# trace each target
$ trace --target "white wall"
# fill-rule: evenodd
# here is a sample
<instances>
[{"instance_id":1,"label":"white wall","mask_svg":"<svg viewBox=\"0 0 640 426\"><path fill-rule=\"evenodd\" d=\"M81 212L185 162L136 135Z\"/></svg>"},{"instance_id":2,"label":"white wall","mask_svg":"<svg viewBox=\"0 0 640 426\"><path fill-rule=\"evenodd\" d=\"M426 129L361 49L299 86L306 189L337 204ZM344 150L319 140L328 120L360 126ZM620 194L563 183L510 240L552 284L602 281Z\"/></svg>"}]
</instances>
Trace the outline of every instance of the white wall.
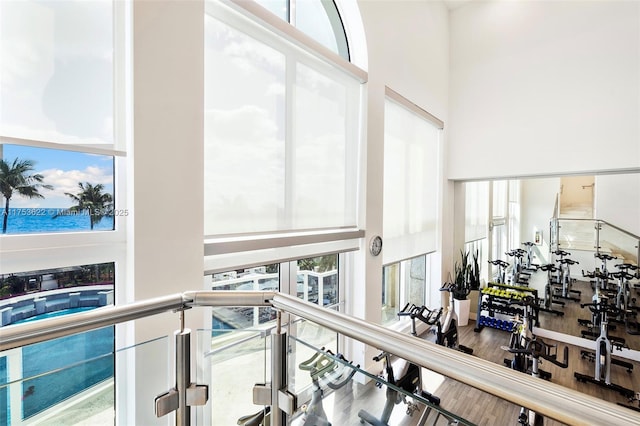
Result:
<instances>
[{"instance_id":1,"label":"white wall","mask_svg":"<svg viewBox=\"0 0 640 426\"><path fill-rule=\"evenodd\" d=\"M458 179L489 177L540 175L544 174L631 168L640 168L640 22L640 1L495 1L470 3L451 12L450 25L451 66L449 178Z\"/></svg>"},{"instance_id":2,"label":"white wall","mask_svg":"<svg viewBox=\"0 0 640 426\"><path fill-rule=\"evenodd\" d=\"M448 11L442 2L386 1L360 0L359 5L365 30L368 53L368 66L367 139L366 218L367 242L374 234L382 235L383 175L379 172L383 169L384 101L385 86L389 87L425 110L447 123L448 97ZM364 277L356 277L353 291L358 295L367 294L364 298L360 296L362 306L354 311L373 322L380 322L382 285L382 256L373 257L365 249L357 255L366 257ZM371 353L356 361L369 366Z\"/></svg>"},{"instance_id":3,"label":"white wall","mask_svg":"<svg viewBox=\"0 0 640 426\"><path fill-rule=\"evenodd\" d=\"M603 220L634 234L640 236L640 174L619 174L617 175L608 175L596 176L596 184L595 188L596 194L595 218Z\"/></svg>"}]
</instances>

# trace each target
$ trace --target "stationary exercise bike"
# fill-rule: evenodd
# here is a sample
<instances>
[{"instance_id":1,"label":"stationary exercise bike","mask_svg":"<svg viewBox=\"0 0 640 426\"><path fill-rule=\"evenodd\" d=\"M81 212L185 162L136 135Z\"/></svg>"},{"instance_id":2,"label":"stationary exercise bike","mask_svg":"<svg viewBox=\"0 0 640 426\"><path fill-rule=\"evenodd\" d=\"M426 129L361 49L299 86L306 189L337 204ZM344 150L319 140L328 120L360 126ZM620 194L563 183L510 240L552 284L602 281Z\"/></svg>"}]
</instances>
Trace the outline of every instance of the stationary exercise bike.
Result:
<instances>
[{"instance_id":1,"label":"stationary exercise bike","mask_svg":"<svg viewBox=\"0 0 640 426\"><path fill-rule=\"evenodd\" d=\"M307 426L331 426L323 407L323 398L324 392L321 386L321 381L325 382L327 387L333 390L339 389L351 381L359 365L352 367L350 366L351 362L347 361L342 354L335 355L327 349L326 354L316 353L309 359L301 363L298 367L302 370L309 371L312 379L313 391L310 403L302 408L304 412L302 425Z\"/></svg>"},{"instance_id":2,"label":"stationary exercise bike","mask_svg":"<svg viewBox=\"0 0 640 426\"><path fill-rule=\"evenodd\" d=\"M581 356L591 358L595 363L595 376L590 376L576 372L574 372L574 377L581 382L590 382L602 387L616 391L626 397L631 399L634 395L634 391L611 382L611 367L612 363L626 366L630 370L634 366L624 361L612 359L611 354L614 347L620 351L625 345L624 339L617 338L613 339L608 336L608 315L618 315L618 308L614 305L609 304L607 297L601 296L599 302L581 304L582 307L588 307L595 315L599 316L600 330L600 334L596 341L596 350L595 354L585 351L581 351Z\"/></svg>"},{"instance_id":3,"label":"stationary exercise bike","mask_svg":"<svg viewBox=\"0 0 640 426\"><path fill-rule=\"evenodd\" d=\"M568 347L564 345L564 358L562 362L557 359L557 345L549 345L535 335L531 340L525 336L524 347L520 348L508 348L509 352L513 353L515 357L520 355L526 357L528 365L530 363L531 376L538 378L543 378L542 371L538 368L542 358L561 368L568 368ZM521 407L520 413L518 419L518 424L525 426L542 426L544 423L544 418L536 412L525 407Z\"/></svg>"},{"instance_id":4,"label":"stationary exercise bike","mask_svg":"<svg viewBox=\"0 0 640 426\"><path fill-rule=\"evenodd\" d=\"M513 330L508 347L504 346L501 348L513 354L513 359L504 358L505 365L517 371L528 373L529 372L536 377L542 378L546 380L550 380L552 376L550 372L539 369L540 358L566 369L568 356L568 348L564 346L564 361L557 360L557 345L549 345L532 333L532 320L536 306L535 298L532 296L525 296L519 301L513 301L509 303L523 305L524 311L524 315L515 317Z\"/></svg>"},{"instance_id":5,"label":"stationary exercise bike","mask_svg":"<svg viewBox=\"0 0 640 426\"><path fill-rule=\"evenodd\" d=\"M618 272L611 273L611 276L618 279L618 290L616 296L616 306L619 310L619 314L616 319L619 322L629 324L629 317L636 315L637 308L634 306L636 299L630 297L630 287L629 280L635 278L634 274L629 273L629 270L636 270L637 266L627 263L617 264Z\"/></svg>"},{"instance_id":6,"label":"stationary exercise bike","mask_svg":"<svg viewBox=\"0 0 640 426\"><path fill-rule=\"evenodd\" d=\"M617 257L604 253L595 253L593 257L600 259L601 263L600 273L599 275L600 279L599 284L602 291L608 292L613 291L609 287L609 280L611 276L608 270L607 266L607 262L611 260L617 259Z\"/></svg>"},{"instance_id":7,"label":"stationary exercise bike","mask_svg":"<svg viewBox=\"0 0 640 426\"><path fill-rule=\"evenodd\" d=\"M553 264L545 264L539 266L539 270L540 269L547 272L547 282L545 286L544 294L544 298L539 303L537 308L540 311L551 313L559 316L563 316L565 312L554 309L553 308L552 304L557 304L564 307L565 303L562 301L554 300L551 287L552 285L554 272L556 272L558 268Z\"/></svg>"},{"instance_id":8,"label":"stationary exercise bike","mask_svg":"<svg viewBox=\"0 0 640 426\"><path fill-rule=\"evenodd\" d=\"M244 416L237 420L237 425L244 426L270 426L271 422L270 411L272 406L267 406L263 409L262 409L256 413Z\"/></svg>"},{"instance_id":9,"label":"stationary exercise bike","mask_svg":"<svg viewBox=\"0 0 640 426\"><path fill-rule=\"evenodd\" d=\"M533 257L533 248L536 244L532 242L525 242L521 244L525 246L526 246L526 259L524 264L524 268L525 270L536 271L539 266L539 265L532 263Z\"/></svg>"},{"instance_id":10,"label":"stationary exercise bike","mask_svg":"<svg viewBox=\"0 0 640 426\"><path fill-rule=\"evenodd\" d=\"M373 358L377 362L384 360L386 375L385 380L392 386L387 386L385 404L380 418L376 417L366 410L362 409L357 413L361 423L366 423L375 426L389 426L389 422L394 406L403 401L407 406L406 413L411 416L419 407L415 399L413 402L407 400L407 396L396 389L401 389L407 393L418 396L428 401L434 405L440 405L440 399L422 389L422 385L420 367L413 363L403 360L399 360L394 369L391 360L391 355L387 352L383 352ZM416 425L422 426L425 424L432 407L427 405ZM382 387L382 382L377 382L376 387Z\"/></svg>"},{"instance_id":11,"label":"stationary exercise bike","mask_svg":"<svg viewBox=\"0 0 640 426\"><path fill-rule=\"evenodd\" d=\"M593 272L587 271L582 270L582 276L590 279L594 293L593 299L595 302L600 293L613 293L609 288L608 290L607 284L609 279L609 275L604 273L597 267Z\"/></svg>"},{"instance_id":12,"label":"stationary exercise bike","mask_svg":"<svg viewBox=\"0 0 640 426\"><path fill-rule=\"evenodd\" d=\"M571 277L570 266L580 263L579 262L565 257L568 253L564 252L560 259L556 259L560 264L560 276L561 294L556 294L555 297L579 302L580 300L581 291L572 289L573 281L575 280ZM571 296L571 293L577 294L578 297Z\"/></svg>"},{"instance_id":13,"label":"stationary exercise bike","mask_svg":"<svg viewBox=\"0 0 640 426\"><path fill-rule=\"evenodd\" d=\"M494 278L494 282L502 284L507 283L505 282L506 276L506 270L509 265L507 262L500 259L496 260L489 260L488 262L494 265L499 267L498 271L493 278Z\"/></svg>"},{"instance_id":14,"label":"stationary exercise bike","mask_svg":"<svg viewBox=\"0 0 640 426\"><path fill-rule=\"evenodd\" d=\"M524 272L524 268L522 262L522 257L526 254L525 250L519 248L506 252L505 254L510 257L513 257L513 262L511 272L511 276L510 283L513 285L528 285L528 281L531 275L530 273Z\"/></svg>"},{"instance_id":15,"label":"stationary exercise bike","mask_svg":"<svg viewBox=\"0 0 640 426\"><path fill-rule=\"evenodd\" d=\"M430 326L430 327L436 325L442 313L442 309L435 310L431 310L423 306L419 307L414 304L407 303L403 309L396 314L400 317L409 317L411 320L411 333L413 336L417 336L416 319L418 319Z\"/></svg>"},{"instance_id":16,"label":"stationary exercise bike","mask_svg":"<svg viewBox=\"0 0 640 426\"><path fill-rule=\"evenodd\" d=\"M560 258L555 261L559 261L572 254L568 252L560 249L558 249L552 252L554 255L559 257ZM562 270L559 266L554 277L554 284L562 284Z\"/></svg>"}]
</instances>

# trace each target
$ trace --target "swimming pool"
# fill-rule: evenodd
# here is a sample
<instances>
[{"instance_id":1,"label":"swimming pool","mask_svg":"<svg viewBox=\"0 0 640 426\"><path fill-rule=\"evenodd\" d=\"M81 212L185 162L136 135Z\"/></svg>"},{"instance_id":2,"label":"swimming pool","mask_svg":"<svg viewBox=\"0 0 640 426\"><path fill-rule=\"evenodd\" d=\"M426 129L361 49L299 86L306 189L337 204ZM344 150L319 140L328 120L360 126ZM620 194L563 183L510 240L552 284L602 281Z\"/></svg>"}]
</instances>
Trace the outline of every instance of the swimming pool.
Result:
<instances>
[{"instance_id":1,"label":"swimming pool","mask_svg":"<svg viewBox=\"0 0 640 426\"><path fill-rule=\"evenodd\" d=\"M11 324L19 324L31 322L39 320L44 319L52 318L64 315L82 312L94 309L96 308L93 306L91 307L83 307L66 309L47 313L42 314L34 316L17 321Z\"/></svg>"},{"instance_id":2,"label":"swimming pool","mask_svg":"<svg viewBox=\"0 0 640 426\"><path fill-rule=\"evenodd\" d=\"M114 372L114 327L108 327L22 347L22 374L23 380L21 388L22 420L31 417L88 388L113 376ZM5 387L0 389L0 422L5 418L10 425L10 390ZM93 308L75 308L41 315L21 321L28 322L78 312ZM11 360L0 356L0 386L7 383Z\"/></svg>"}]
</instances>

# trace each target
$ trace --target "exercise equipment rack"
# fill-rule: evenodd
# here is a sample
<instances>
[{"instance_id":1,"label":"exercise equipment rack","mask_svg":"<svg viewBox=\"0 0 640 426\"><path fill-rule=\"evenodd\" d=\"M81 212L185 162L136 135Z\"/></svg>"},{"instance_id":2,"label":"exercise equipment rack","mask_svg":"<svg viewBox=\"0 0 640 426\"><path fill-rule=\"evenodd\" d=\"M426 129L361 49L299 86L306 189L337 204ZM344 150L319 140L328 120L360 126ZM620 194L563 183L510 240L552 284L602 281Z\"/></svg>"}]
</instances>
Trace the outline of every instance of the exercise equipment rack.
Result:
<instances>
[{"instance_id":1,"label":"exercise equipment rack","mask_svg":"<svg viewBox=\"0 0 640 426\"><path fill-rule=\"evenodd\" d=\"M532 296L538 306L538 290L530 287L498 283L488 283L486 287L481 290L478 302L476 325L474 331L479 332L485 327L495 328L511 332L514 324L512 320L497 318L495 314L498 314L512 317L516 315L522 315L525 309L518 307L517 301L521 300L526 296ZM538 310L539 309L535 308L531 319L536 326L539 325Z\"/></svg>"}]
</instances>

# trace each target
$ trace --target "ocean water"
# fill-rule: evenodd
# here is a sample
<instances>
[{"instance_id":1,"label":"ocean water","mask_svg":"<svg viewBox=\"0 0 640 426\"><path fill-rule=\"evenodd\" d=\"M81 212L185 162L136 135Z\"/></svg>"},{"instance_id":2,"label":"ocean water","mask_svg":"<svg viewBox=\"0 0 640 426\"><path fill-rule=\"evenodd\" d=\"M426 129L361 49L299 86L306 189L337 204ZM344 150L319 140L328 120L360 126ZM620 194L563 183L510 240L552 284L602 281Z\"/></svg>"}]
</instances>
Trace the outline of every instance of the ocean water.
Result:
<instances>
[{"instance_id":1,"label":"ocean water","mask_svg":"<svg viewBox=\"0 0 640 426\"><path fill-rule=\"evenodd\" d=\"M90 217L88 213L74 214L65 213L65 209L59 208L9 208L7 228L7 234L23 234L82 231L90 231ZM113 230L114 224L114 217L106 217L94 225L94 230ZM0 209L0 230L2 221L4 218L4 209ZM54 218L55 214L60 214L60 216Z\"/></svg>"}]
</instances>

